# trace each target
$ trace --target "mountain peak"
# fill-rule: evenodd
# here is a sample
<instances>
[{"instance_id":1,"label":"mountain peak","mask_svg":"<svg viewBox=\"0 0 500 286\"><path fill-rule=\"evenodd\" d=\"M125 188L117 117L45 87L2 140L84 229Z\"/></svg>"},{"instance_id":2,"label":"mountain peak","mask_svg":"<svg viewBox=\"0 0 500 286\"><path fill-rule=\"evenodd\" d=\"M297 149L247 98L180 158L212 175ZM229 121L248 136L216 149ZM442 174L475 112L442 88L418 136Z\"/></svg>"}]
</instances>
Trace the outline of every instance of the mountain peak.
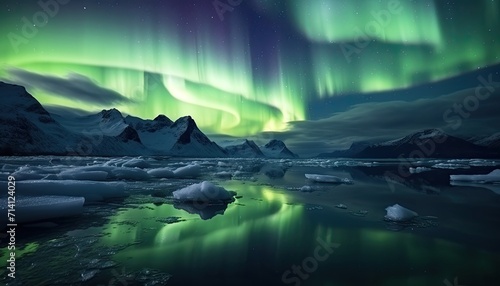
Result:
<instances>
[{"instance_id":1,"label":"mountain peak","mask_svg":"<svg viewBox=\"0 0 500 286\"><path fill-rule=\"evenodd\" d=\"M171 127L175 129L178 128L184 129L187 130L191 130L198 129L196 123L192 117L188 115L188 116L181 117L174 122Z\"/></svg>"},{"instance_id":2,"label":"mountain peak","mask_svg":"<svg viewBox=\"0 0 500 286\"><path fill-rule=\"evenodd\" d=\"M267 157L274 158L297 158L298 156L289 150L283 141L275 139L271 139L267 144L262 147L262 151Z\"/></svg>"},{"instance_id":3,"label":"mountain peak","mask_svg":"<svg viewBox=\"0 0 500 286\"><path fill-rule=\"evenodd\" d=\"M107 110L103 110L99 113L101 114L103 118L107 119L114 118L123 118L123 117L120 111L115 108L114 108Z\"/></svg>"},{"instance_id":4,"label":"mountain peak","mask_svg":"<svg viewBox=\"0 0 500 286\"><path fill-rule=\"evenodd\" d=\"M265 145L266 148L270 148L274 149L279 148L286 148L286 146L284 142L280 140L274 139L272 139L266 144Z\"/></svg>"},{"instance_id":5,"label":"mountain peak","mask_svg":"<svg viewBox=\"0 0 500 286\"><path fill-rule=\"evenodd\" d=\"M162 114L158 115L153 121L160 122L169 122L171 124L174 122L171 120L166 116Z\"/></svg>"}]
</instances>

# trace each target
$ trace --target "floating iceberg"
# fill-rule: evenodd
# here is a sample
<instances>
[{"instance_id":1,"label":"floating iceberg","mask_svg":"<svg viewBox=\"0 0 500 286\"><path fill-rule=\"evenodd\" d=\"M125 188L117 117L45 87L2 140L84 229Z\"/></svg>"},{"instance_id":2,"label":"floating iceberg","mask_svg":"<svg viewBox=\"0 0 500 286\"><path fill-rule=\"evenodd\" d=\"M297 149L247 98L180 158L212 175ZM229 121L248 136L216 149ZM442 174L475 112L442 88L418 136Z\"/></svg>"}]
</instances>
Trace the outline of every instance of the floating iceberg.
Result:
<instances>
[{"instance_id":1,"label":"floating iceberg","mask_svg":"<svg viewBox=\"0 0 500 286\"><path fill-rule=\"evenodd\" d=\"M103 181L107 179L108 177L108 172L99 170L92 171L88 171L83 168L73 168L62 172L57 176L61 179L68 180L77 180L98 181Z\"/></svg>"},{"instance_id":2,"label":"floating iceberg","mask_svg":"<svg viewBox=\"0 0 500 286\"><path fill-rule=\"evenodd\" d=\"M146 161L143 159L138 158L134 158L122 164L123 167L128 167L135 168L133 167L142 168L146 168L150 167L150 164Z\"/></svg>"},{"instance_id":3,"label":"floating iceberg","mask_svg":"<svg viewBox=\"0 0 500 286\"><path fill-rule=\"evenodd\" d=\"M314 191L312 187L308 185L305 185L301 187L300 190L302 192L312 192Z\"/></svg>"},{"instance_id":4,"label":"floating iceberg","mask_svg":"<svg viewBox=\"0 0 500 286\"><path fill-rule=\"evenodd\" d=\"M418 216L419 215L415 212L399 205L400 204L396 204L388 207L384 210L386 210L386 214L385 219L387 220L399 222L403 222L408 221Z\"/></svg>"},{"instance_id":5,"label":"floating iceberg","mask_svg":"<svg viewBox=\"0 0 500 286\"><path fill-rule=\"evenodd\" d=\"M122 197L126 196L125 191L126 184L121 182L99 182L87 181L65 180L36 180L32 181L19 181L16 185L16 194L23 196L45 196L49 195L56 196L69 196L84 197L86 202L91 202L100 201L108 199Z\"/></svg>"},{"instance_id":6,"label":"floating iceberg","mask_svg":"<svg viewBox=\"0 0 500 286\"><path fill-rule=\"evenodd\" d=\"M468 165L459 164L451 163L439 163L432 166L433 168L446 169L468 169L471 167Z\"/></svg>"},{"instance_id":7,"label":"floating iceberg","mask_svg":"<svg viewBox=\"0 0 500 286\"><path fill-rule=\"evenodd\" d=\"M217 172L213 175L216 177L228 179L230 179L234 176L233 175L231 172L225 171L220 171L222 172Z\"/></svg>"},{"instance_id":8,"label":"floating iceberg","mask_svg":"<svg viewBox=\"0 0 500 286\"><path fill-rule=\"evenodd\" d=\"M415 174L424 172L429 171L433 170L432 169L425 167L415 167L417 168L410 167L409 170L410 173Z\"/></svg>"},{"instance_id":9,"label":"floating iceberg","mask_svg":"<svg viewBox=\"0 0 500 286\"><path fill-rule=\"evenodd\" d=\"M173 192L173 196L175 200L182 202L199 202L222 203L226 203L234 201L234 196L236 193L215 185L207 181L201 182L203 183L194 184L179 190Z\"/></svg>"},{"instance_id":10,"label":"floating iceberg","mask_svg":"<svg viewBox=\"0 0 500 286\"><path fill-rule=\"evenodd\" d=\"M335 176L330 175L310 174L305 174L305 177L310 180L315 182L326 183L344 183L349 184L353 182L350 179L346 178L342 178Z\"/></svg>"},{"instance_id":11,"label":"floating iceberg","mask_svg":"<svg viewBox=\"0 0 500 286\"><path fill-rule=\"evenodd\" d=\"M488 174L480 175L450 175L450 180L453 181L476 182L474 183L491 183L500 182L500 169L498 169L493 171Z\"/></svg>"},{"instance_id":12,"label":"floating iceberg","mask_svg":"<svg viewBox=\"0 0 500 286\"><path fill-rule=\"evenodd\" d=\"M196 164L192 164L190 165L189 165L182 167L179 168L174 171L173 172L176 178L193 178L197 177L201 175L201 169L200 165Z\"/></svg>"},{"instance_id":13,"label":"floating iceberg","mask_svg":"<svg viewBox=\"0 0 500 286\"><path fill-rule=\"evenodd\" d=\"M168 168L158 168L156 169L152 169L146 172L150 175L150 176L158 178L172 178L175 176L173 171L172 171Z\"/></svg>"},{"instance_id":14,"label":"floating iceberg","mask_svg":"<svg viewBox=\"0 0 500 286\"><path fill-rule=\"evenodd\" d=\"M85 200L83 197L52 196L32 197L16 196L15 207L15 219L16 223L25 223L49 219L61 217L75 216L81 214ZM7 198L0 198L0 207L1 217L6 224L7 216L7 209L8 203Z\"/></svg>"},{"instance_id":15,"label":"floating iceberg","mask_svg":"<svg viewBox=\"0 0 500 286\"><path fill-rule=\"evenodd\" d=\"M132 180L146 180L150 179L151 176L145 171L141 169L137 168L119 167L117 167L112 169L111 173L113 177L117 179Z\"/></svg>"}]
</instances>

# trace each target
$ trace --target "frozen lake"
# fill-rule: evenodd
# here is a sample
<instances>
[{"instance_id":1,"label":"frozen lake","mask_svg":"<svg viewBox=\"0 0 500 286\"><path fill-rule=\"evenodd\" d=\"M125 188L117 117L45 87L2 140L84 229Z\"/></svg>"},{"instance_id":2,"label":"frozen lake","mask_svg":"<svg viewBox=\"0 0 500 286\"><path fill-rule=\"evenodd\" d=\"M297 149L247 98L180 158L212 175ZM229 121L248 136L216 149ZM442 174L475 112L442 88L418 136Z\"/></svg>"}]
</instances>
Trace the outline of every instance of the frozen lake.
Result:
<instances>
[{"instance_id":1,"label":"frozen lake","mask_svg":"<svg viewBox=\"0 0 500 286\"><path fill-rule=\"evenodd\" d=\"M11 175L17 179L17 196L86 196L80 215L48 219L43 222L29 222L32 218L27 214L24 219L28 221L16 230L16 277L15 281L2 274L0 282L9 285L322 285L452 285L456 277L459 285L488 285L499 281L500 249L500 186L497 181L450 181L450 175L467 175L486 174L500 168L500 161L482 160L428 160L408 163L395 160L334 160L308 159L286 160L250 159L100 158L35 157L2 157L0 161L3 189L7 190L6 178ZM183 203L174 200L172 192L206 180L237 194L234 201L227 204ZM398 204L418 213L418 217L404 222L392 222L384 219L387 207ZM323 175L346 180L341 183L322 183L306 179L305 174ZM6 270L7 244L3 238L0 249L2 271ZM5 208L2 204L2 223L6 218ZM0 198L5 202L5 190Z\"/></svg>"}]
</instances>

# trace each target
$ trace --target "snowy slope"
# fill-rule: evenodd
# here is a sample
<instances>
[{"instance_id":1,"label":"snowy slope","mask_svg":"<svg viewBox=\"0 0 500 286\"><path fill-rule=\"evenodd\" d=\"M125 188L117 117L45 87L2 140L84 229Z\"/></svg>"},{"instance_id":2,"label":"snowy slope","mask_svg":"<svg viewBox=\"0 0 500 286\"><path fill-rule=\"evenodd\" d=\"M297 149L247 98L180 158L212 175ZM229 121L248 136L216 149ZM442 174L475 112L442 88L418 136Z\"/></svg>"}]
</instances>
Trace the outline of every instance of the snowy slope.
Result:
<instances>
[{"instance_id":1,"label":"snowy slope","mask_svg":"<svg viewBox=\"0 0 500 286\"><path fill-rule=\"evenodd\" d=\"M260 149L255 143L256 142L246 139L240 140L234 140L227 142L223 143L224 150L227 152L230 157L241 158L260 158L265 156Z\"/></svg>"},{"instance_id":2,"label":"snowy slope","mask_svg":"<svg viewBox=\"0 0 500 286\"><path fill-rule=\"evenodd\" d=\"M77 133L92 134L101 134L105 136L116 136L122 133L127 126L121 113L116 109L111 109L109 110L103 110L96 114L85 116L65 117L54 115L54 119L67 129Z\"/></svg>"},{"instance_id":3,"label":"snowy slope","mask_svg":"<svg viewBox=\"0 0 500 286\"><path fill-rule=\"evenodd\" d=\"M129 115L125 117L116 109L104 110L96 114L92 115L70 118L57 117L58 121L67 128L91 136L107 135L121 139L126 142L133 141L143 144L150 154L192 157L226 157L225 151L211 141L200 131L191 117L183 117L174 122L164 115L159 115L153 120L146 120ZM134 155L137 153L133 153L129 155ZM104 144L108 146L111 144Z\"/></svg>"},{"instance_id":4,"label":"snowy slope","mask_svg":"<svg viewBox=\"0 0 500 286\"><path fill-rule=\"evenodd\" d=\"M174 136L175 140L174 143L170 149L171 154L179 156L200 157L227 157L226 152L219 146L215 143L209 140L208 137L199 130L194 120L189 116L178 118L170 128L171 132Z\"/></svg>"},{"instance_id":5,"label":"snowy slope","mask_svg":"<svg viewBox=\"0 0 500 286\"><path fill-rule=\"evenodd\" d=\"M329 155L343 155L338 157L361 158L398 158L399 156L416 158L420 157L431 158L499 158L500 152L486 148L457 137L449 135L437 129L429 129L427 130L419 131L398 139L383 142L375 144L357 144L358 148L351 147L351 149L341 152L326 153L319 155L322 157L332 157ZM356 146L354 142L352 146Z\"/></svg>"},{"instance_id":6,"label":"snowy slope","mask_svg":"<svg viewBox=\"0 0 500 286\"><path fill-rule=\"evenodd\" d=\"M429 129L414 133L399 139L371 145L366 148L357 154L356 157L371 158L396 158L401 155L407 157L416 152L416 150L428 158L485 158L489 157L485 148L474 144L460 138L449 135L437 129Z\"/></svg>"},{"instance_id":7,"label":"snowy slope","mask_svg":"<svg viewBox=\"0 0 500 286\"><path fill-rule=\"evenodd\" d=\"M69 132L55 121L47 111L26 91L24 87L2 83L0 81L0 107L2 111L0 114L0 154L4 155L23 154L64 154L65 146L77 140L76 136L67 133Z\"/></svg>"},{"instance_id":8,"label":"snowy slope","mask_svg":"<svg viewBox=\"0 0 500 286\"><path fill-rule=\"evenodd\" d=\"M297 158L298 156L292 152L286 147L285 143L279 140L277 140L273 139L265 145L260 148L262 152L266 157L273 158Z\"/></svg>"},{"instance_id":9,"label":"snowy slope","mask_svg":"<svg viewBox=\"0 0 500 286\"><path fill-rule=\"evenodd\" d=\"M119 133L115 132L116 136L107 136L103 134L80 133L64 127L49 114L36 99L26 92L25 88L0 82L0 107L3 111L0 115L0 155L98 155L109 156L128 155L149 154L143 145L137 141L138 137L133 130L122 129Z\"/></svg>"},{"instance_id":10,"label":"snowy slope","mask_svg":"<svg viewBox=\"0 0 500 286\"><path fill-rule=\"evenodd\" d=\"M492 148L500 148L500 132L489 136L488 136L477 138L473 138L476 140L472 140L472 142L478 145L487 147Z\"/></svg>"}]
</instances>

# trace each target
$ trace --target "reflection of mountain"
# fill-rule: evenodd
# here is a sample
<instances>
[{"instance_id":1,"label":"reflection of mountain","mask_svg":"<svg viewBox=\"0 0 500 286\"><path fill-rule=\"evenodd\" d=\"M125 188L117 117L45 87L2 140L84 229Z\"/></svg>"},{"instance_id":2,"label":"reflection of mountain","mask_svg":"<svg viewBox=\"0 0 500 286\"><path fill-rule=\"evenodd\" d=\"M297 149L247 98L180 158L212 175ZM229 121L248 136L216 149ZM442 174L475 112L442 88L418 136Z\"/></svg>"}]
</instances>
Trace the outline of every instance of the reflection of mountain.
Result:
<instances>
[{"instance_id":1,"label":"reflection of mountain","mask_svg":"<svg viewBox=\"0 0 500 286\"><path fill-rule=\"evenodd\" d=\"M360 166L356 167L343 167L342 170L349 172L354 182L376 182L388 185L388 189L392 189L399 184L403 185L418 192L430 194L435 194L440 192L440 187L447 186L449 185L449 175L445 174L447 170L439 170L439 172L426 172L418 174L411 174L406 177L407 173L400 173L397 163L392 166L382 166L364 167ZM404 172L408 172L407 168Z\"/></svg>"},{"instance_id":2,"label":"reflection of mountain","mask_svg":"<svg viewBox=\"0 0 500 286\"><path fill-rule=\"evenodd\" d=\"M457 174L486 174L492 171L496 167L486 166L476 167L469 169L432 169L432 170L420 173L409 173L407 166L394 162L394 164L381 166L363 167L365 166L347 167L339 168L345 171L349 172L354 182L378 181L380 183L387 184L388 188L392 188L398 184L404 185L416 191L428 194L436 194L440 193L441 188L450 186L450 175Z\"/></svg>"},{"instance_id":3,"label":"reflection of mountain","mask_svg":"<svg viewBox=\"0 0 500 286\"><path fill-rule=\"evenodd\" d=\"M194 119L189 116L182 117L174 122L162 114L151 120L145 120L131 116L124 117L117 109L103 110L97 114L82 116L62 116L48 113L37 100L30 95L23 87L7 84L0 82L0 94L3 98L0 104L3 112L0 116L0 120L2 124L0 144L0 155L78 155L82 156L93 155L109 156L132 155L162 155L192 157L265 157L261 150L251 141L246 140L240 145L224 149L209 139L198 127ZM287 158L294 154L280 141L271 148L270 157Z\"/></svg>"},{"instance_id":4,"label":"reflection of mountain","mask_svg":"<svg viewBox=\"0 0 500 286\"><path fill-rule=\"evenodd\" d=\"M402 138L375 144L359 143L353 143L350 149L346 150L320 154L319 157L328 158L335 157L358 158L398 158L398 157L419 159L430 158L500 158L500 146L494 145L496 141L492 139L490 147L480 146L460 138L446 134L439 130L435 129L431 129L411 134Z\"/></svg>"}]
</instances>

